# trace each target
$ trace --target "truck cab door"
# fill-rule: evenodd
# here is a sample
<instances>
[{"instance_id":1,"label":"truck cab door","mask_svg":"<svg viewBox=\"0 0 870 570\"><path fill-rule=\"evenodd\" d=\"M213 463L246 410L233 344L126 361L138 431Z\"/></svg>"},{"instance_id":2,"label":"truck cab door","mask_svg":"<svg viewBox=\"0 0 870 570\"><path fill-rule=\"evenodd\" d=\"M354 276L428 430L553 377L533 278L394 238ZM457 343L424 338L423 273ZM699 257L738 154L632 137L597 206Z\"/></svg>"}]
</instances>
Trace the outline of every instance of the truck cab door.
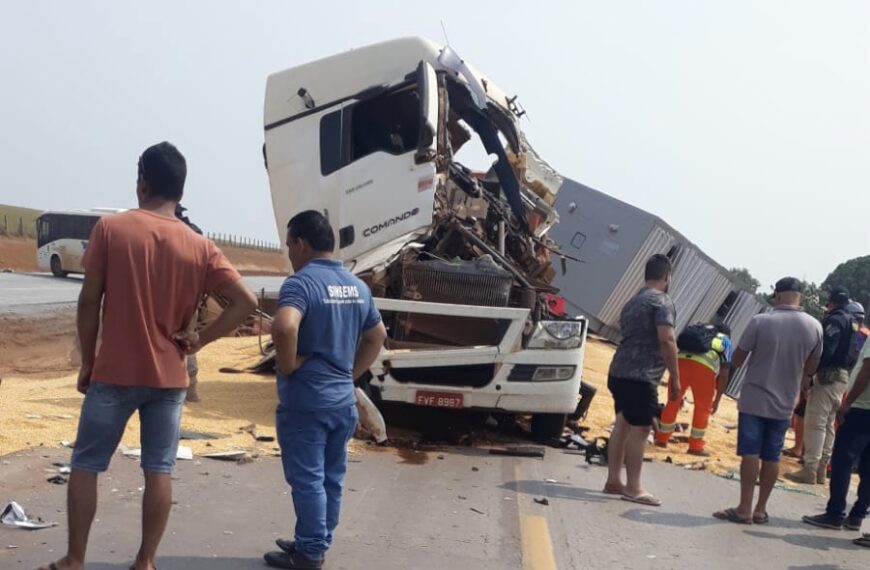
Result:
<instances>
[{"instance_id":1,"label":"truck cab door","mask_svg":"<svg viewBox=\"0 0 870 570\"><path fill-rule=\"evenodd\" d=\"M403 243L430 226L434 209L435 167L438 121L438 90L435 70L427 63L421 61L416 71L408 76L411 81L349 105L345 110L343 125L343 137L346 155L342 162L348 164L337 172L342 193L337 227L339 248L338 255L344 262L353 262L355 270L361 271L385 260L397 252Z\"/></svg>"},{"instance_id":2,"label":"truck cab door","mask_svg":"<svg viewBox=\"0 0 870 570\"><path fill-rule=\"evenodd\" d=\"M336 102L311 109L298 117L267 129L265 152L278 230L283 239L287 220L300 211L311 209L325 213L336 233L336 258L353 265L354 271L362 271L391 257L408 241L421 234L433 223L439 107L438 84L435 69L427 63L421 61L416 69L396 78L396 83L371 87ZM266 97L284 97L284 92L276 92Z\"/></svg>"}]
</instances>

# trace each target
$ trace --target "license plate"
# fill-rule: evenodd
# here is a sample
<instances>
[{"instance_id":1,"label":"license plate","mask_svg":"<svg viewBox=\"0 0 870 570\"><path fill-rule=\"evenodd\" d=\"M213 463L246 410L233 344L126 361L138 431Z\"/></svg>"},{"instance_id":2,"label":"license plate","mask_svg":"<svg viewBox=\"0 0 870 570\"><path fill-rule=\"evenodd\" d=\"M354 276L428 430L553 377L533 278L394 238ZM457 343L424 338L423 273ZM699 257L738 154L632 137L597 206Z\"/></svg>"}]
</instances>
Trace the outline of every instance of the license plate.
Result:
<instances>
[{"instance_id":1,"label":"license plate","mask_svg":"<svg viewBox=\"0 0 870 570\"><path fill-rule=\"evenodd\" d=\"M447 408L463 408L463 394L459 393L436 392L422 391L417 391L416 396L415 403L420 406L438 407Z\"/></svg>"}]
</instances>

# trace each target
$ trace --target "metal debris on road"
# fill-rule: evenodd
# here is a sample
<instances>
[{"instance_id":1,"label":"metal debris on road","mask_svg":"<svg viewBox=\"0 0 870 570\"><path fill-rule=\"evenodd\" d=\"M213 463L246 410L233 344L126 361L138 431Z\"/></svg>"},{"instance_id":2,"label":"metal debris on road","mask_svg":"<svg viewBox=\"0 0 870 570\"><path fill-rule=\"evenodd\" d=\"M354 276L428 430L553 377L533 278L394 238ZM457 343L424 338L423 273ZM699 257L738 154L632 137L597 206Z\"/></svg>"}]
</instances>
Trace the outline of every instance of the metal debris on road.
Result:
<instances>
[{"instance_id":1,"label":"metal debris on road","mask_svg":"<svg viewBox=\"0 0 870 570\"><path fill-rule=\"evenodd\" d=\"M545 506L549 506L549 500L545 497L541 497L543 498L535 498L534 501L536 503Z\"/></svg>"},{"instance_id":2,"label":"metal debris on road","mask_svg":"<svg viewBox=\"0 0 870 570\"><path fill-rule=\"evenodd\" d=\"M186 430L181 430L179 440L214 440L222 438L220 435L211 433L203 432L190 431Z\"/></svg>"},{"instance_id":3,"label":"metal debris on road","mask_svg":"<svg viewBox=\"0 0 870 570\"><path fill-rule=\"evenodd\" d=\"M238 461L242 459L247 455L247 451L227 451L225 452L218 452L205 454L201 454L201 457L212 459L227 461Z\"/></svg>"},{"instance_id":4,"label":"metal debris on road","mask_svg":"<svg viewBox=\"0 0 870 570\"><path fill-rule=\"evenodd\" d=\"M543 459L545 455L545 448L541 447L515 446L502 449L490 449L488 454L500 456L523 457L539 458Z\"/></svg>"},{"instance_id":5,"label":"metal debris on road","mask_svg":"<svg viewBox=\"0 0 870 570\"><path fill-rule=\"evenodd\" d=\"M36 530L46 528L55 527L59 523L46 522L39 518L34 518L28 515L20 504L11 500L0 514L0 523L9 526L30 530Z\"/></svg>"},{"instance_id":6,"label":"metal debris on road","mask_svg":"<svg viewBox=\"0 0 870 570\"><path fill-rule=\"evenodd\" d=\"M68 483L68 479L62 475L57 474L53 476L46 479L47 482L58 485L62 485Z\"/></svg>"},{"instance_id":7,"label":"metal debris on road","mask_svg":"<svg viewBox=\"0 0 870 570\"><path fill-rule=\"evenodd\" d=\"M472 507L473 508L470 508L471 511L481 515L485 515L486 514L482 511Z\"/></svg>"}]
</instances>

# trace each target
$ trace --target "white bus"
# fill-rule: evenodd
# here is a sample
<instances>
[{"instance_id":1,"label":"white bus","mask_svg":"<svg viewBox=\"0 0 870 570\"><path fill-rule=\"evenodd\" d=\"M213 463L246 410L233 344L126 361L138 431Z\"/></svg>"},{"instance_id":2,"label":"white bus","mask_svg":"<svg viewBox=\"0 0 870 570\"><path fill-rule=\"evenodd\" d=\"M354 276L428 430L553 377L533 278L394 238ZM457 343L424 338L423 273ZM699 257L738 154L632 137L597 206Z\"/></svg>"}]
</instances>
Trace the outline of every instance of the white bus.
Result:
<instances>
[{"instance_id":1,"label":"white bus","mask_svg":"<svg viewBox=\"0 0 870 570\"><path fill-rule=\"evenodd\" d=\"M65 277L71 273L83 273L82 258L87 247L91 231L100 217L124 211L121 209L99 208L65 211L48 211L39 216L36 221L37 233L37 261L40 268L49 269L55 277Z\"/></svg>"}]
</instances>

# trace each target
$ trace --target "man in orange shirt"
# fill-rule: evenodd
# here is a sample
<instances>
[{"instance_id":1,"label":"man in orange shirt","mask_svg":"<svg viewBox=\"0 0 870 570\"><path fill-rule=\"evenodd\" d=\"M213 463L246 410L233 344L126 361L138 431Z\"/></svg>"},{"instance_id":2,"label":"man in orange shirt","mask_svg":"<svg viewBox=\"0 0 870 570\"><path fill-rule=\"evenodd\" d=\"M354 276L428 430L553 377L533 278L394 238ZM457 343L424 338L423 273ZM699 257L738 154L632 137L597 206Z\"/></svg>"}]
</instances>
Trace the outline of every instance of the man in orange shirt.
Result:
<instances>
[{"instance_id":1,"label":"man in orange shirt","mask_svg":"<svg viewBox=\"0 0 870 570\"><path fill-rule=\"evenodd\" d=\"M212 242L196 234L175 217L175 206L182 199L186 170L186 160L174 146L164 142L146 149L139 159L137 187L138 209L102 218L92 232L83 263L85 275L78 303L77 325L83 358L76 388L86 395L81 412L67 496L69 539L67 555L41 570L83 569L89 532L97 505L97 476L106 470L133 412L139 411L142 449L141 464L145 478L141 545L132 568L136 570L154 570L157 549L167 523L172 502L171 481L178 445L181 413L188 381L184 358L237 327L257 307L255 297L241 282L240 275ZM230 301L225 311L199 334L186 332L203 294L217 291ZM102 314L103 335L98 355L95 347Z\"/></svg>"}]
</instances>

